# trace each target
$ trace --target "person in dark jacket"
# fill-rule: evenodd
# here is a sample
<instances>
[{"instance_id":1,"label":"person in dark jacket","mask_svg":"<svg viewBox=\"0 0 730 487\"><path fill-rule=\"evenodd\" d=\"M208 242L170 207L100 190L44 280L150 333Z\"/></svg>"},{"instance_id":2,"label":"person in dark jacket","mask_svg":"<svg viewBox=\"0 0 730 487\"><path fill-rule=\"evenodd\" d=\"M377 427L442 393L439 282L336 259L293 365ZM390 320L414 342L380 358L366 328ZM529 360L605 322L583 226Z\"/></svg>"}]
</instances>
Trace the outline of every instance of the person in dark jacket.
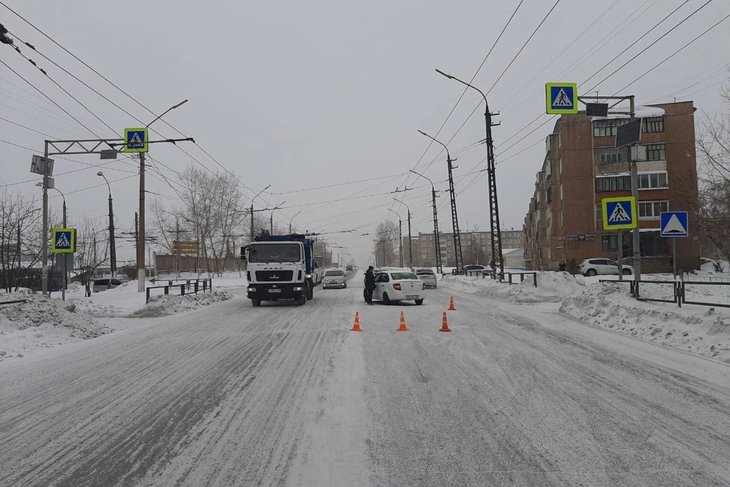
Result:
<instances>
[{"instance_id":1,"label":"person in dark jacket","mask_svg":"<svg viewBox=\"0 0 730 487\"><path fill-rule=\"evenodd\" d=\"M375 288L375 281L374 272L373 266L369 266L365 274L364 283L365 287L364 296L365 300L368 304L372 304L372 298L373 292Z\"/></svg>"}]
</instances>

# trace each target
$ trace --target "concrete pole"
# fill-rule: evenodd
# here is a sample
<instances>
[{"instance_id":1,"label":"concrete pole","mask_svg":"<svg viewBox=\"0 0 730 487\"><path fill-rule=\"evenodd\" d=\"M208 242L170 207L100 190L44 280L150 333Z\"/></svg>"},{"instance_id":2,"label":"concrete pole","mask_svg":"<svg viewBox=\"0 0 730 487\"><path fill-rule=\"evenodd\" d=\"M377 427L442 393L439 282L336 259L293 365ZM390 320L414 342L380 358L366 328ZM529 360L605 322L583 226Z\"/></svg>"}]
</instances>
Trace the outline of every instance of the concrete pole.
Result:
<instances>
[{"instance_id":1,"label":"concrete pole","mask_svg":"<svg viewBox=\"0 0 730 487\"><path fill-rule=\"evenodd\" d=\"M637 282L641 280L641 266L640 243L640 233L639 222L637 221L637 225L635 229L633 229L633 263L635 279ZM631 160L631 192L637 206L637 219L638 221L638 208L639 200L637 163L631 156L632 146L629 147L629 156ZM634 96L630 96L630 119L635 119L635 105Z\"/></svg>"},{"instance_id":2,"label":"concrete pole","mask_svg":"<svg viewBox=\"0 0 730 487\"><path fill-rule=\"evenodd\" d=\"M42 270L41 277L42 295L48 295L48 182L49 184L47 166L44 172L43 179L42 216ZM44 157L47 162L48 154L48 140L45 140Z\"/></svg>"}]
</instances>

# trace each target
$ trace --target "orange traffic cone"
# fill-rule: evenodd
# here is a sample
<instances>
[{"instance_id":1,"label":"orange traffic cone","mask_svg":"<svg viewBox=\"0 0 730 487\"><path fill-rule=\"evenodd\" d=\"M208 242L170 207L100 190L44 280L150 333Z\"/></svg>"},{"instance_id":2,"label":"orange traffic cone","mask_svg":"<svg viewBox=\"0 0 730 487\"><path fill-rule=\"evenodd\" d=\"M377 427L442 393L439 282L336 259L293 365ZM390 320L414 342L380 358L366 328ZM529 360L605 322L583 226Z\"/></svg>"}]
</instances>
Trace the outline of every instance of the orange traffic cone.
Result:
<instances>
[{"instance_id":1,"label":"orange traffic cone","mask_svg":"<svg viewBox=\"0 0 730 487\"><path fill-rule=\"evenodd\" d=\"M457 310L456 309L454 304L454 300L453 295L450 299L450 302L448 310L451 311Z\"/></svg>"},{"instance_id":2,"label":"orange traffic cone","mask_svg":"<svg viewBox=\"0 0 730 487\"><path fill-rule=\"evenodd\" d=\"M401 311L400 318L400 325L398 330L396 331L409 331L409 330L406 324L405 319L404 313L405 312Z\"/></svg>"},{"instance_id":3,"label":"orange traffic cone","mask_svg":"<svg viewBox=\"0 0 730 487\"><path fill-rule=\"evenodd\" d=\"M353 328L352 327L351 331L358 331L356 332L362 331L360 324L359 314L360 313L356 311Z\"/></svg>"},{"instance_id":4,"label":"orange traffic cone","mask_svg":"<svg viewBox=\"0 0 730 487\"><path fill-rule=\"evenodd\" d=\"M442 332L450 332L451 330L449 329L447 317L447 313L443 311L442 326L440 330Z\"/></svg>"}]
</instances>

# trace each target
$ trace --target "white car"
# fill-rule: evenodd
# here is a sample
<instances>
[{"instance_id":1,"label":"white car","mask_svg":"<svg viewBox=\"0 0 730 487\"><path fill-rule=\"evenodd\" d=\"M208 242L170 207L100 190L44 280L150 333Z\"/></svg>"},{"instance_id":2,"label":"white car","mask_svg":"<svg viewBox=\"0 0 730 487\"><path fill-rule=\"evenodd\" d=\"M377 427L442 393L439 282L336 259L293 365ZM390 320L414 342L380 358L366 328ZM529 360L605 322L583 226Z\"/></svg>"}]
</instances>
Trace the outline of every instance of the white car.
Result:
<instances>
[{"instance_id":1,"label":"white car","mask_svg":"<svg viewBox=\"0 0 730 487\"><path fill-rule=\"evenodd\" d=\"M616 261L604 258L592 258L583 260L579 265L579 272L585 276L606 275L618 275L618 265ZM623 263L622 270L622 275L633 275L633 270L632 266Z\"/></svg>"},{"instance_id":2,"label":"white car","mask_svg":"<svg viewBox=\"0 0 730 487\"><path fill-rule=\"evenodd\" d=\"M417 268L415 271L417 277L425 283L427 288L437 288L437 278L435 272L430 268Z\"/></svg>"},{"instance_id":3,"label":"white car","mask_svg":"<svg viewBox=\"0 0 730 487\"><path fill-rule=\"evenodd\" d=\"M380 300L387 304L404 300L414 300L417 305L424 303L426 283L419 279L417 275L411 271L399 270L386 270L375 275L375 289L373 293L373 299Z\"/></svg>"},{"instance_id":4,"label":"white car","mask_svg":"<svg viewBox=\"0 0 730 487\"><path fill-rule=\"evenodd\" d=\"M323 289L336 287L341 288L345 288L347 287L345 271L341 269L331 269L326 271L322 283Z\"/></svg>"}]
</instances>

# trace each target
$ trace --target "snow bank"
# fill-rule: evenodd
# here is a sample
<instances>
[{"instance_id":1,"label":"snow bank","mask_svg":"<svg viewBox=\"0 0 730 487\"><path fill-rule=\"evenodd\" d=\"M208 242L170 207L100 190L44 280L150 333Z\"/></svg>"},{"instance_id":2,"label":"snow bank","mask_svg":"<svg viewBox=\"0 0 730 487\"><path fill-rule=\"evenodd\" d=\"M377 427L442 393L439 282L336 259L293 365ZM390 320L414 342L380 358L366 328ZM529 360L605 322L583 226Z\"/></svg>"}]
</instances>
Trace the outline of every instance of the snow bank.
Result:
<instances>
[{"instance_id":1,"label":"snow bank","mask_svg":"<svg viewBox=\"0 0 730 487\"><path fill-rule=\"evenodd\" d=\"M12 293L3 295L3 301L14 299L26 299L27 303L0 306L0 359L11 357L22 357L27 353L69 342L93 338L113 331L108 326L98 323L96 319L88 313L78 309L74 304L36 294Z\"/></svg>"},{"instance_id":2,"label":"snow bank","mask_svg":"<svg viewBox=\"0 0 730 487\"><path fill-rule=\"evenodd\" d=\"M144 307L128 315L131 318L160 317L192 310L218 302L229 300L233 297L230 292L225 290L218 290L211 293L188 294L184 296L174 295L159 296L151 298L150 302Z\"/></svg>"},{"instance_id":3,"label":"snow bank","mask_svg":"<svg viewBox=\"0 0 730 487\"><path fill-rule=\"evenodd\" d=\"M601 327L641 339L730 363L730 308L695 305L684 305L680 309L676 304L639 301L629 296L629 283L600 283L609 276L592 277L574 276L565 272L538 272L538 288L533 287L531 278L522 283L510 285L489 279L463 276L445 276L441 284L457 292L502 298L520 304L550 303L554 310L591 326ZM730 286L693 286L690 280L686 287L686 297L690 300L714 303L730 304ZM647 298L672 299L673 295L672 286L667 284L642 284L641 295ZM689 275L687 279L699 281L730 281L730 274L704 270L694 275ZM671 280L671 275L650 275L645 277L655 280Z\"/></svg>"}]
</instances>

